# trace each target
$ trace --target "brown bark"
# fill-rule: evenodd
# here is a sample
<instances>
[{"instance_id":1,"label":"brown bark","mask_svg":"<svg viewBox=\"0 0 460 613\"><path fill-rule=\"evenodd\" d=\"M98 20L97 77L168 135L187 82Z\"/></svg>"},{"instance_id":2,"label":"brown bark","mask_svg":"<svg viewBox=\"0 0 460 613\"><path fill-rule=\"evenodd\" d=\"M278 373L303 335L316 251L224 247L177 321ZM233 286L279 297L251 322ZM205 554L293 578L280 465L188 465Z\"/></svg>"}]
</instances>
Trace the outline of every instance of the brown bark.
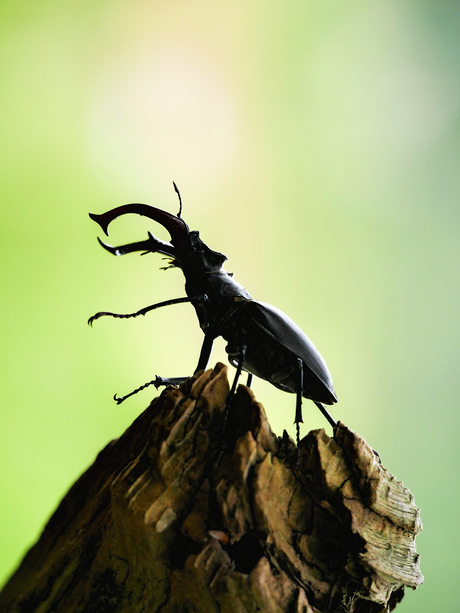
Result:
<instances>
[{"instance_id":1,"label":"brown bark","mask_svg":"<svg viewBox=\"0 0 460 613\"><path fill-rule=\"evenodd\" d=\"M340 422L331 440L322 429L308 433L298 449L286 433L279 439L271 432L262 407L247 388L240 385L222 437L223 416L228 387L225 367L219 363L215 369L193 377L177 389L167 388L119 439L111 442L68 492L40 536L0 594L0 612L83 612L164 613L197 611L201 613L288 612L339 612L374 613L392 610L402 598L405 587L416 588L422 581L414 540L422 525L411 492L387 472L366 442Z\"/></svg>"}]
</instances>

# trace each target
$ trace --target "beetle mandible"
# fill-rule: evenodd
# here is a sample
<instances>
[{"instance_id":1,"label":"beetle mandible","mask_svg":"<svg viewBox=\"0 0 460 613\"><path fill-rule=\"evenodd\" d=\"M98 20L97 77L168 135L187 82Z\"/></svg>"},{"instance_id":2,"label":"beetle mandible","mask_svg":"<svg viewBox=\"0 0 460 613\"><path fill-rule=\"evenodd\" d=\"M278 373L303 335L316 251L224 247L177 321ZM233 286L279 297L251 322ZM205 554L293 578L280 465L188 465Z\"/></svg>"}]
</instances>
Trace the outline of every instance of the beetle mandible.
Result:
<instances>
[{"instance_id":1,"label":"beetle mandible","mask_svg":"<svg viewBox=\"0 0 460 613\"><path fill-rule=\"evenodd\" d=\"M147 217L162 225L169 232L171 242L162 241L149 232L146 240L115 247L98 240L102 247L117 256L136 251L160 253L170 258L169 267L179 267L185 276L185 288L187 297L169 300L152 305L130 314L120 314L109 312L99 312L89 319L88 324L103 316L122 318L136 317L160 307L186 302L191 302L195 309L200 326L204 333L204 339L195 373L207 368L214 340L221 335L227 342L226 350L230 362L237 370L230 393L230 398L235 392L237 383L242 370L248 371L248 386L253 375L268 381L281 390L296 394L295 422L299 441L302 418L302 397L312 400L333 427L337 424L321 403L330 405L337 402L331 376L324 360L312 342L296 324L280 310L268 304L254 300L250 294L222 268L227 257L221 253L210 249L200 238L198 231L191 231L181 216L182 203L178 187L173 183L180 205L178 216L149 205L136 203L120 206L100 215L90 213L90 217L98 223L108 237L108 225L118 217L127 214L135 214ZM163 378L158 377L122 397L113 396L118 404L151 384L157 386L180 383L187 377Z\"/></svg>"}]
</instances>

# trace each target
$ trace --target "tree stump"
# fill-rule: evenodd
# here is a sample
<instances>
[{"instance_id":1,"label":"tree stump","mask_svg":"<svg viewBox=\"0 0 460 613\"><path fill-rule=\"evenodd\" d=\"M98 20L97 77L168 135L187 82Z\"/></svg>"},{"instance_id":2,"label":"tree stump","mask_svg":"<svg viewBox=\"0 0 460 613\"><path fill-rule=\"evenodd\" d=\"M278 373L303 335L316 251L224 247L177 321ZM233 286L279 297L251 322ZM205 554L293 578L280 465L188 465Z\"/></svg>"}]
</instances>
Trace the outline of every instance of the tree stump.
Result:
<instances>
[{"instance_id":1,"label":"tree stump","mask_svg":"<svg viewBox=\"0 0 460 613\"><path fill-rule=\"evenodd\" d=\"M339 422L332 439L322 430L311 431L297 447L287 434L277 438L271 431L263 409L246 386L239 387L222 433L228 385L226 367L219 363L215 369L193 376L178 388L167 388L123 434L100 452L92 466L72 486L38 539L0 594L0 611L9 613L84 612L110 613L171 612L229 613L340 612L373 613L391 611L403 596L405 587L416 588L423 580L414 541L422 526L412 493L386 471L365 441Z\"/></svg>"}]
</instances>

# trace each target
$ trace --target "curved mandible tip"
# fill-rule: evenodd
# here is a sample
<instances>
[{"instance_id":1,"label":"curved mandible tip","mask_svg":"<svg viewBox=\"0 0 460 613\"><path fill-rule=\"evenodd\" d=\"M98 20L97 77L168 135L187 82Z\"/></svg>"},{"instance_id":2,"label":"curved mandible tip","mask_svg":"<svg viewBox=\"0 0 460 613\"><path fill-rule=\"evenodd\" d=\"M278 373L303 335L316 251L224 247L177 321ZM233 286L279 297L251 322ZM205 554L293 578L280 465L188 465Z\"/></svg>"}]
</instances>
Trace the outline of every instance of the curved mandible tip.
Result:
<instances>
[{"instance_id":1,"label":"curved mandible tip","mask_svg":"<svg viewBox=\"0 0 460 613\"><path fill-rule=\"evenodd\" d=\"M109 235L108 228L108 226L111 220L107 220L104 218L105 214L95 214L90 212L89 215L92 220L99 224L99 225L107 236Z\"/></svg>"},{"instance_id":2,"label":"curved mandible tip","mask_svg":"<svg viewBox=\"0 0 460 613\"><path fill-rule=\"evenodd\" d=\"M89 213L89 217L99 225L108 237L108 227L111 222L122 215L129 214L137 214L153 220L163 225L170 235L173 243L180 243L189 232L187 224L179 217L157 208L149 205L138 203L133 203L120 206L101 214L97 214Z\"/></svg>"}]
</instances>

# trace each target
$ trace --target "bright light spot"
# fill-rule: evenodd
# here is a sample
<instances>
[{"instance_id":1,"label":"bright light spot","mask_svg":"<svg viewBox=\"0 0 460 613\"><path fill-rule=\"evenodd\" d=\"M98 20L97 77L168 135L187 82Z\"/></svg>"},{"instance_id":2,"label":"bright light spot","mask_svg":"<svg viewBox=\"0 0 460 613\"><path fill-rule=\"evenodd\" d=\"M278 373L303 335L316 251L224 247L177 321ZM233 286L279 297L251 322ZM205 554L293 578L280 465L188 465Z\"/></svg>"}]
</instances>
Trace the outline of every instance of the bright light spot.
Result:
<instances>
[{"instance_id":1,"label":"bright light spot","mask_svg":"<svg viewBox=\"0 0 460 613\"><path fill-rule=\"evenodd\" d=\"M89 131L89 142L92 155L99 168L105 169L111 177L141 187L151 185L153 177L165 176L169 179L179 177L190 186L211 177L215 179L228 172L237 152L239 128L233 93L220 73L216 73L211 63L194 48L185 48L170 40L147 49L143 48L128 60L106 70L96 87L90 112Z\"/></svg>"}]
</instances>

